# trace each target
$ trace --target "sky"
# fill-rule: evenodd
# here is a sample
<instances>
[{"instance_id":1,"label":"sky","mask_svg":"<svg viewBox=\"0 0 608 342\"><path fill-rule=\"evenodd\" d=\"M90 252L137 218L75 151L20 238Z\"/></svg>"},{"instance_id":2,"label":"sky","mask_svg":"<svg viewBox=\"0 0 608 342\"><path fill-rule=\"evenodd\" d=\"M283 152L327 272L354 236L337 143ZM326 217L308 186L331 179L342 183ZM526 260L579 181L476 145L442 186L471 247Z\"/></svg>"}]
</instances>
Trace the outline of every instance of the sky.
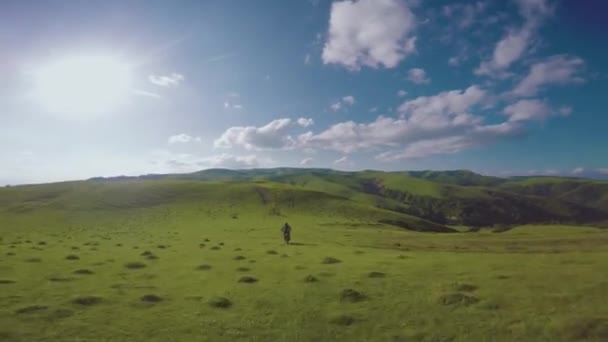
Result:
<instances>
[{"instance_id":1,"label":"sky","mask_svg":"<svg viewBox=\"0 0 608 342\"><path fill-rule=\"evenodd\" d=\"M0 2L0 184L35 183L108 176L190 172L206 168L315 167L348 170L424 170L466 169L497 176L527 175L608 176L608 52L607 2L596 0L506 0L452 1L429 0L319 0L75 1L4 1Z\"/></svg>"}]
</instances>

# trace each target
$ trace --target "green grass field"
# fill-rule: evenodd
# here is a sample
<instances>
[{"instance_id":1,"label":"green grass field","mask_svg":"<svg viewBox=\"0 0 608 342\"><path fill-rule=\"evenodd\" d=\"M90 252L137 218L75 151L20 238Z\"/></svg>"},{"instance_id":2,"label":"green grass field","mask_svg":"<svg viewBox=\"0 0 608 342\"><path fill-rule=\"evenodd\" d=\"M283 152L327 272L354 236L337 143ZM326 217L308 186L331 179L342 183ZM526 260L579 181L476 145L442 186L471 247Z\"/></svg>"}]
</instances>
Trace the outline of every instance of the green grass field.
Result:
<instances>
[{"instance_id":1,"label":"green grass field","mask_svg":"<svg viewBox=\"0 0 608 342\"><path fill-rule=\"evenodd\" d=\"M70 183L2 189L0 195L0 341L607 341L608 333L608 230L576 226L524 225L499 233L489 230L447 234L419 233L377 223L381 217L416 218L376 209L321 192L299 190L289 185L261 182L214 183L181 181L107 183ZM286 220L293 226L293 245L284 245L279 229Z\"/></svg>"}]
</instances>

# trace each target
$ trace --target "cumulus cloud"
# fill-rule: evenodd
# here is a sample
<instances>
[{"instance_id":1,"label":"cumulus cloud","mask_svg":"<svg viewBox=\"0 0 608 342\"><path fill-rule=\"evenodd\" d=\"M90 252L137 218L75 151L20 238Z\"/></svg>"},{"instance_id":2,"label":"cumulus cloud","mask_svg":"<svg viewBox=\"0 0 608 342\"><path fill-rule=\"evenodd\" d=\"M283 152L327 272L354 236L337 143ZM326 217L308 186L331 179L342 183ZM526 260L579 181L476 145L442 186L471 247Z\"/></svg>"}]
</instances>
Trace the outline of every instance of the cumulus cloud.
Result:
<instances>
[{"instance_id":1,"label":"cumulus cloud","mask_svg":"<svg viewBox=\"0 0 608 342\"><path fill-rule=\"evenodd\" d=\"M328 37L323 49L322 58L324 64L339 64L351 70L359 70L362 66L391 68L395 67L407 56L415 51L416 37L412 35L416 25L416 18L409 8L406 2L399 0L363 0L355 1L347 0L334 2L331 7Z\"/></svg>"},{"instance_id":2,"label":"cumulus cloud","mask_svg":"<svg viewBox=\"0 0 608 342\"><path fill-rule=\"evenodd\" d=\"M497 142L504 139L513 137L523 133L523 127L515 123L505 122L497 125L477 126L472 127L464 134L449 136L441 138L434 138L417 141L405 146L402 151L390 151L384 152L376 156L376 160L384 162L390 162L411 159L422 158L434 155L457 153L469 149L483 146Z\"/></svg>"},{"instance_id":3,"label":"cumulus cloud","mask_svg":"<svg viewBox=\"0 0 608 342\"><path fill-rule=\"evenodd\" d=\"M453 113L463 114L471 107L478 104L487 97L487 92L476 85L473 85L464 90L459 90L445 91L433 96L422 96L412 100L404 102L399 108L399 112L412 114L415 121L423 121L429 117L435 115L443 115Z\"/></svg>"},{"instance_id":4,"label":"cumulus cloud","mask_svg":"<svg viewBox=\"0 0 608 342\"><path fill-rule=\"evenodd\" d=\"M524 19L523 26L516 28L510 28L507 32L496 44L491 59L483 61L478 68L473 71L477 75L485 75L500 78L511 76L507 70L513 63L520 59L529 48L532 43L538 29L543 19L552 14L552 9L547 0L516 0L520 14Z\"/></svg>"},{"instance_id":5,"label":"cumulus cloud","mask_svg":"<svg viewBox=\"0 0 608 342\"><path fill-rule=\"evenodd\" d=\"M168 143L171 144L180 144L194 142L200 143L203 140L199 137L194 137L190 135L183 133L179 134L177 134L169 137L168 139Z\"/></svg>"},{"instance_id":6,"label":"cumulus cloud","mask_svg":"<svg viewBox=\"0 0 608 342\"><path fill-rule=\"evenodd\" d=\"M491 143L498 140L523 133L523 127L516 122L508 122L492 125L485 125L483 117L471 114L470 111L484 102L487 96L485 91L477 86L472 86L464 90L445 91L433 96L421 97L404 102L399 108L399 119L381 116L369 123L357 123L350 121L338 123L317 134L310 132L300 135L297 140L300 146L332 150L347 154L360 151L371 150L377 151L388 150L380 154L377 159L383 161L389 161L427 156L432 154L451 153Z\"/></svg>"},{"instance_id":7,"label":"cumulus cloud","mask_svg":"<svg viewBox=\"0 0 608 342\"><path fill-rule=\"evenodd\" d=\"M427 84L431 82L430 78L428 78L426 73L424 69L418 68L413 68L408 71L408 80L416 84Z\"/></svg>"},{"instance_id":8,"label":"cumulus cloud","mask_svg":"<svg viewBox=\"0 0 608 342\"><path fill-rule=\"evenodd\" d=\"M535 96L541 90L543 86L552 85L561 85L575 83L581 83L585 81L580 75L585 63L581 58L564 55L556 55L548 58L531 66L529 74L523 79L519 83L512 92L515 95L525 97Z\"/></svg>"},{"instance_id":9,"label":"cumulus cloud","mask_svg":"<svg viewBox=\"0 0 608 342\"><path fill-rule=\"evenodd\" d=\"M296 141L289 133L294 126L299 126L304 127L312 125L315 122L311 119L301 118L295 121L289 118L280 118L272 121L266 125L261 127L249 126L237 126L227 129L219 138L214 141L215 148L225 148L242 147L248 150L258 150L287 149L292 148L296 145Z\"/></svg>"},{"instance_id":10,"label":"cumulus cloud","mask_svg":"<svg viewBox=\"0 0 608 342\"><path fill-rule=\"evenodd\" d=\"M404 90L400 90L397 92L397 96L399 97L403 97L407 95L408 93L408 92Z\"/></svg>"},{"instance_id":11,"label":"cumulus cloud","mask_svg":"<svg viewBox=\"0 0 608 342\"><path fill-rule=\"evenodd\" d=\"M302 160L301 160L299 164L301 165L299 166L308 166L312 165L313 161L313 158L306 158Z\"/></svg>"},{"instance_id":12,"label":"cumulus cloud","mask_svg":"<svg viewBox=\"0 0 608 342\"><path fill-rule=\"evenodd\" d=\"M168 75L150 75L148 78L149 82L158 86L167 87L176 86L180 84L184 79L184 75L177 73L172 73Z\"/></svg>"},{"instance_id":13,"label":"cumulus cloud","mask_svg":"<svg viewBox=\"0 0 608 342\"><path fill-rule=\"evenodd\" d=\"M336 102L331 105L330 104L330 109L335 112L339 111L355 104L355 97L351 95L347 95L340 99Z\"/></svg>"},{"instance_id":14,"label":"cumulus cloud","mask_svg":"<svg viewBox=\"0 0 608 342\"><path fill-rule=\"evenodd\" d=\"M530 100L526 99L527 100L520 100L513 104L509 105L503 109L503 113L509 117L509 121L523 121L534 120L543 121L551 114L551 110L549 106L543 101L535 99Z\"/></svg>"},{"instance_id":15,"label":"cumulus cloud","mask_svg":"<svg viewBox=\"0 0 608 342\"><path fill-rule=\"evenodd\" d=\"M303 127L308 127L314 124L314 120L311 118L304 118L302 117L297 120L297 124Z\"/></svg>"}]
</instances>

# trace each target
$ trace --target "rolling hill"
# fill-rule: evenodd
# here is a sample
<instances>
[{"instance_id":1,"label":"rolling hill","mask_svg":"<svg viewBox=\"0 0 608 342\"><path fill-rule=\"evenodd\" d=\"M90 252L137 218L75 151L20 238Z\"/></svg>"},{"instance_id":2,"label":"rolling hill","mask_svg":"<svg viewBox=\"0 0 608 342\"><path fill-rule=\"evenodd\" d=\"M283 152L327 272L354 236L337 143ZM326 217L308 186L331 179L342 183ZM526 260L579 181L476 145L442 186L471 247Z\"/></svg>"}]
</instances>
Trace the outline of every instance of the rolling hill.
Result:
<instances>
[{"instance_id":1,"label":"rolling hill","mask_svg":"<svg viewBox=\"0 0 608 342\"><path fill-rule=\"evenodd\" d=\"M389 224L417 231L450 232L450 225L475 227L501 225L553 223L569 224L604 225L608 220L608 182L572 178L538 177L499 178L480 175L466 170L445 171L393 172L370 171L347 172L324 169L275 168L243 170L211 169L187 174L146 175L137 177L94 178L90 180L38 185L17 186L0 190L0 210L16 212L42 207L66 210L102 210L106 208L138 208L182 202L203 203L210 207L229 204L265 215L291 215L314 212L319 215L337 215L345 219Z\"/></svg>"}]
</instances>

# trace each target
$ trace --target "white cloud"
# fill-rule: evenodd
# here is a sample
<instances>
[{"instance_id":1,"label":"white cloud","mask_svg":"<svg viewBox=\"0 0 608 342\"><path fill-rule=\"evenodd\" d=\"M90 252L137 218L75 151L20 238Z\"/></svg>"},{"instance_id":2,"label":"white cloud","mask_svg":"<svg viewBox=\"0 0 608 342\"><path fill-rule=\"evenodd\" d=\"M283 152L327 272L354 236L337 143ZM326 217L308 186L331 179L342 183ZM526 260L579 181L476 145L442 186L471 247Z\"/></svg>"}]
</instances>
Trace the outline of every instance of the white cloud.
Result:
<instances>
[{"instance_id":1,"label":"white cloud","mask_svg":"<svg viewBox=\"0 0 608 342\"><path fill-rule=\"evenodd\" d=\"M453 56L455 57L450 57L448 60L448 64L451 66L457 66L459 65L461 61L460 58Z\"/></svg>"},{"instance_id":2,"label":"white cloud","mask_svg":"<svg viewBox=\"0 0 608 342\"><path fill-rule=\"evenodd\" d=\"M569 116L573 112L573 108L569 106L563 106L558 109L559 113L563 116Z\"/></svg>"},{"instance_id":3,"label":"white cloud","mask_svg":"<svg viewBox=\"0 0 608 342\"><path fill-rule=\"evenodd\" d=\"M225 153L211 156L199 156L187 153L176 153L166 150L154 150L150 155L149 164L154 165L157 172L191 172L199 170L202 168L214 168L218 167L235 169L246 168L252 168L270 166L274 164L273 160L269 158L262 158L256 155L234 155Z\"/></svg>"},{"instance_id":4,"label":"white cloud","mask_svg":"<svg viewBox=\"0 0 608 342\"><path fill-rule=\"evenodd\" d=\"M560 85L585 82L583 78L579 76L585 63L581 58L564 55L556 55L548 58L531 66L529 74L516 86L512 93L518 96L523 96L527 97L536 95L543 86L555 84Z\"/></svg>"},{"instance_id":5,"label":"white cloud","mask_svg":"<svg viewBox=\"0 0 608 342\"><path fill-rule=\"evenodd\" d=\"M346 107L353 106L355 103L355 97L351 95L347 95L349 96L345 96L341 99L334 103L330 105L330 109L335 112L339 111L342 109L346 109Z\"/></svg>"},{"instance_id":6,"label":"white cloud","mask_svg":"<svg viewBox=\"0 0 608 342\"><path fill-rule=\"evenodd\" d=\"M527 48L530 42L533 33L532 28L533 27L525 26L522 28L509 30L505 36L496 44L493 55L491 60L483 61L479 67L473 72L477 75L484 75L502 78L509 76L509 73L505 71L511 64L519 59Z\"/></svg>"},{"instance_id":7,"label":"white cloud","mask_svg":"<svg viewBox=\"0 0 608 342\"><path fill-rule=\"evenodd\" d=\"M475 3L465 4L458 3L442 6L442 14L451 21L455 20L459 29L466 29L473 25L477 18L480 13L484 11L487 6L485 2L479 1Z\"/></svg>"},{"instance_id":8,"label":"white cloud","mask_svg":"<svg viewBox=\"0 0 608 342\"><path fill-rule=\"evenodd\" d=\"M494 125L480 125L471 127L464 133L455 132L453 136L426 139L414 142L408 145L401 151L392 151L384 152L376 156L376 160L384 162L388 162L428 157L434 155L458 153L465 150L479 147L495 143L501 140L519 135L523 132L523 127L515 123L506 122Z\"/></svg>"},{"instance_id":9,"label":"white cloud","mask_svg":"<svg viewBox=\"0 0 608 342\"><path fill-rule=\"evenodd\" d=\"M133 89L132 92L137 95L154 98L159 99L163 98L158 94L151 92L146 91L138 89Z\"/></svg>"},{"instance_id":10,"label":"white cloud","mask_svg":"<svg viewBox=\"0 0 608 342\"><path fill-rule=\"evenodd\" d=\"M214 141L215 148L225 148L242 147L248 150L290 149L296 146L296 141L288 132L295 126L305 127L314 123L312 119L301 118L295 121L289 118L280 118L272 121L266 125L261 127L249 126L237 126L227 129L219 138Z\"/></svg>"},{"instance_id":11,"label":"white cloud","mask_svg":"<svg viewBox=\"0 0 608 342\"><path fill-rule=\"evenodd\" d=\"M420 68L413 68L408 71L408 80L416 84L426 84L430 83L431 79L427 77L425 70L424 70Z\"/></svg>"},{"instance_id":12,"label":"white cloud","mask_svg":"<svg viewBox=\"0 0 608 342\"><path fill-rule=\"evenodd\" d=\"M407 95L408 93L408 92L404 90L400 90L397 92L397 96L399 97L403 97Z\"/></svg>"},{"instance_id":13,"label":"white cloud","mask_svg":"<svg viewBox=\"0 0 608 342\"><path fill-rule=\"evenodd\" d=\"M231 109L240 110L244 108L241 104L235 103L233 103L229 101L225 101L223 105L224 109Z\"/></svg>"},{"instance_id":14,"label":"white cloud","mask_svg":"<svg viewBox=\"0 0 608 342\"><path fill-rule=\"evenodd\" d=\"M412 35L416 25L416 20L407 3L399 0L363 0L355 1L348 0L334 2L331 7L328 37L323 50L322 57L324 64L340 64L352 70L358 70L363 66L375 68L381 67L390 68L396 67L404 58L415 51L416 37Z\"/></svg>"},{"instance_id":15,"label":"white cloud","mask_svg":"<svg viewBox=\"0 0 608 342\"><path fill-rule=\"evenodd\" d=\"M604 175L608 175L608 168L597 168L595 171L599 173Z\"/></svg>"},{"instance_id":16,"label":"white cloud","mask_svg":"<svg viewBox=\"0 0 608 342\"><path fill-rule=\"evenodd\" d=\"M433 115L443 115L453 113L463 114L471 107L478 104L487 97L486 91L475 85L473 85L464 90L459 90L445 91L433 96L422 96L412 100L404 102L399 108L399 112L412 114L415 121L423 121L430 118Z\"/></svg>"},{"instance_id":17,"label":"white cloud","mask_svg":"<svg viewBox=\"0 0 608 342\"><path fill-rule=\"evenodd\" d=\"M572 174L581 174L585 172L585 168L582 167L578 167L572 170Z\"/></svg>"},{"instance_id":18,"label":"white cloud","mask_svg":"<svg viewBox=\"0 0 608 342\"><path fill-rule=\"evenodd\" d=\"M260 160L256 155L237 156L229 154L221 154L219 155L203 158L197 163L199 166L214 167L219 167L235 169L248 168L256 168L261 166L262 164L267 165L272 163L272 161L268 159L264 160Z\"/></svg>"},{"instance_id":19,"label":"white cloud","mask_svg":"<svg viewBox=\"0 0 608 342\"><path fill-rule=\"evenodd\" d=\"M341 157L341 158L334 160L333 164L339 167L352 167L353 165L353 164L350 159L346 156Z\"/></svg>"},{"instance_id":20,"label":"white cloud","mask_svg":"<svg viewBox=\"0 0 608 342\"><path fill-rule=\"evenodd\" d=\"M182 134L177 134L169 137L168 139L168 143L171 144L188 143L192 142L196 142L198 143L202 141L203 140L199 137L194 137L184 133L180 133Z\"/></svg>"},{"instance_id":21,"label":"white cloud","mask_svg":"<svg viewBox=\"0 0 608 342\"><path fill-rule=\"evenodd\" d=\"M310 132L300 135L297 140L301 146L332 150L344 153L351 153L364 150L396 150L383 153L377 158L384 161L411 158L440 153L449 153L483 145L521 133L523 128L518 124L508 122L492 125L483 125L483 118L469 113L472 108L482 104L486 97L486 92L475 85L466 89L442 92L434 96L420 97L403 103L399 108L400 118L378 117L375 121L368 123L357 123L350 121L338 123L317 134Z\"/></svg>"},{"instance_id":22,"label":"white cloud","mask_svg":"<svg viewBox=\"0 0 608 342\"><path fill-rule=\"evenodd\" d=\"M339 102L333 103L334 104L330 105L330 109L335 112L339 111L341 109L342 105L341 101L337 101Z\"/></svg>"},{"instance_id":23,"label":"white cloud","mask_svg":"<svg viewBox=\"0 0 608 342\"><path fill-rule=\"evenodd\" d=\"M311 118L304 118L302 117L297 120L297 124L303 127L308 127L314 124L314 120Z\"/></svg>"},{"instance_id":24,"label":"white cloud","mask_svg":"<svg viewBox=\"0 0 608 342\"><path fill-rule=\"evenodd\" d=\"M551 114L551 110L546 103L540 100L535 99L529 100L521 100L504 108L503 113L509 117L509 121L522 121L535 120L542 121L546 119Z\"/></svg>"},{"instance_id":25,"label":"white cloud","mask_svg":"<svg viewBox=\"0 0 608 342\"><path fill-rule=\"evenodd\" d=\"M156 85L165 87L176 86L180 84L184 79L184 75L176 73L172 73L168 75L150 75L148 78L149 82Z\"/></svg>"},{"instance_id":26,"label":"white cloud","mask_svg":"<svg viewBox=\"0 0 608 342\"><path fill-rule=\"evenodd\" d=\"M553 11L553 7L550 5L548 0L516 0L520 14L529 21L535 21L541 18L546 17L552 15Z\"/></svg>"},{"instance_id":27,"label":"white cloud","mask_svg":"<svg viewBox=\"0 0 608 342\"><path fill-rule=\"evenodd\" d=\"M342 98L342 100L345 105L349 105L351 106L355 103L355 99L354 96L350 95Z\"/></svg>"},{"instance_id":28,"label":"white cloud","mask_svg":"<svg viewBox=\"0 0 608 342\"><path fill-rule=\"evenodd\" d=\"M522 26L518 28L510 28L507 32L495 46L491 59L483 61L480 65L474 72L477 75L483 75L500 78L504 78L511 75L507 70L511 65L522 57L532 44L539 26L545 18L552 14L552 9L548 4L548 0L516 0L520 13L524 19Z\"/></svg>"},{"instance_id":29,"label":"white cloud","mask_svg":"<svg viewBox=\"0 0 608 342\"><path fill-rule=\"evenodd\" d=\"M301 160L299 164L301 166L310 166L313 162L314 161L313 158L306 158L302 160Z\"/></svg>"},{"instance_id":30,"label":"white cloud","mask_svg":"<svg viewBox=\"0 0 608 342\"><path fill-rule=\"evenodd\" d=\"M308 52L305 56L304 60L304 64L309 65L311 62L311 54L309 53Z\"/></svg>"}]
</instances>

